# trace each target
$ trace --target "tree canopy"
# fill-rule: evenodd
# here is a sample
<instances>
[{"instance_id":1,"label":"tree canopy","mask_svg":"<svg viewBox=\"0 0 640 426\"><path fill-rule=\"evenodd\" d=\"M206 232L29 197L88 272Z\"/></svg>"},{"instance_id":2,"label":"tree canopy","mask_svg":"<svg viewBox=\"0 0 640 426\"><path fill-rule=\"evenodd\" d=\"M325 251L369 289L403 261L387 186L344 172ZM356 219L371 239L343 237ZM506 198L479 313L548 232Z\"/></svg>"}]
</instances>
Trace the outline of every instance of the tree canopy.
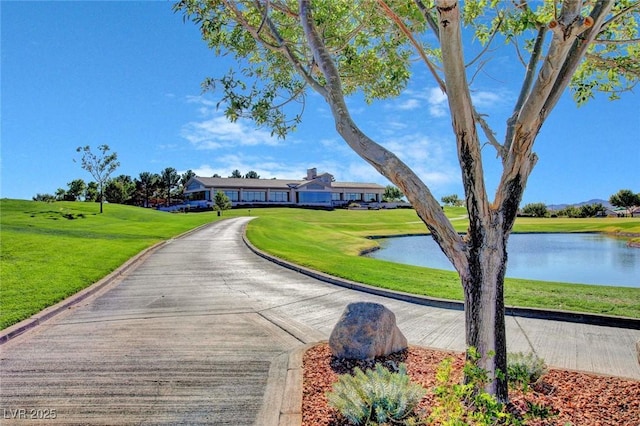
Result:
<instances>
[{"instance_id":1,"label":"tree canopy","mask_svg":"<svg viewBox=\"0 0 640 426\"><path fill-rule=\"evenodd\" d=\"M404 198L404 194L396 187L392 185L387 185L384 192L383 196L383 200L389 202L400 201Z\"/></svg>"},{"instance_id":2,"label":"tree canopy","mask_svg":"<svg viewBox=\"0 0 640 426\"><path fill-rule=\"evenodd\" d=\"M477 348L481 356L478 364L490 374L486 389L503 401L507 396L507 384L500 372L506 371L506 346L503 286L507 260L506 245L526 184L538 158L533 149L537 134L568 86L580 105L600 91L614 99L635 86L640 76L640 47L637 23L640 5L639 0L571 0L542 2L485 0L337 0L333 1L289 0L181 0L173 7L199 25L203 39L216 54L236 57L238 66L221 76L205 79L203 89L217 91L228 120L249 117L282 138L300 122L306 94L311 89L323 97L330 109L337 132L352 149L403 192L459 274L465 295L466 343ZM427 72L447 97L453 136L457 150L470 225L464 236L458 234L429 188L398 156L372 139L351 114L346 97L359 92L368 103L402 94L418 67ZM486 66L487 54L506 48L513 48L512 59L522 64L520 92L509 115L505 117L502 141L476 106L472 95L478 75ZM482 151L484 145L491 146L503 167L492 200L487 192Z\"/></svg>"},{"instance_id":3,"label":"tree canopy","mask_svg":"<svg viewBox=\"0 0 640 426\"><path fill-rule=\"evenodd\" d=\"M633 193L633 191L629 189L623 189L614 194L610 197L609 201L613 206L620 207L627 209L630 209L635 206L640 206L640 193L638 194Z\"/></svg>"}]
</instances>

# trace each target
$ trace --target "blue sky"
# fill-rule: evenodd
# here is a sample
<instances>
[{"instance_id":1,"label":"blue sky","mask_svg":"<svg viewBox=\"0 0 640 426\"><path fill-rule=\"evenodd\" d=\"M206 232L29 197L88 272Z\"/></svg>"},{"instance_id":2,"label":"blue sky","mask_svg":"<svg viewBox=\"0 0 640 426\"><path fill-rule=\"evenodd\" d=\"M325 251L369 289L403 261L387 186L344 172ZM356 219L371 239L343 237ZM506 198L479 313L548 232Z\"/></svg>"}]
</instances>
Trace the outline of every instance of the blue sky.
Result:
<instances>
[{"instance_id":1,"label":"blue sky","mask_svg":"<svg viewBox=\"0 0 640 426\"><path fill-rule=\"evenodd\" d=\"M1 1L1 197L29 199L37 193L53 193L75 178L92 179L74 160L77 146L107 144L118 154L121 165L116 173L137 177L142 171L159 172L169 166L181 172L191 169L201 176L228 176L235 168L244 173L252 169L264 178L302 178L310 167L333 174L337 180L390 183L349 149L336 132L326 104L319 96L310 94L301 127L284 141L271 137L268 129L256 129L251 122L229 123L215 107L215 94L201 95L200 84L207 77L219 76L233 65L228 58L217 58L201 39L197 27L171 11L172 2L157 1L115 2ZM525 192L523 203L542 202L548 204L580 202L595 198L605 198L625 187L640 192L640 95L627 93L620 102L609 102L603 95L578 109L567 93L547 120L534 147L540 158ZM358 97L349 100L353 116L374 139L393 150L423 178L437 198L454 193L463 196L446 100L421 67L416 67L416 76L401 97L368 107ZM473 92L479 112L487 114L500 139L504 133L504 123L511 110L521 79L521 67L503 52L492 52L492 61L477 80L483 85ZM484 147L488 191L493 194L501 165L489 147Z\"/></svg>"}]
</instances>

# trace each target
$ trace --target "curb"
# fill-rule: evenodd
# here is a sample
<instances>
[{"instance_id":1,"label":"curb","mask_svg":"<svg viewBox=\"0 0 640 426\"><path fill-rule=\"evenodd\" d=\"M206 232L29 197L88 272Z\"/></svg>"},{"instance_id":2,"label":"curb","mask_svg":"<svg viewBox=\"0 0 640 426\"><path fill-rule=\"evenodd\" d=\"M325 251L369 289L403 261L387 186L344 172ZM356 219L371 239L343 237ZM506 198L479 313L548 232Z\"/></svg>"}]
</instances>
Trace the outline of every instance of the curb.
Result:
<instances>
[{"instance_id":1,"label":"curb","mask_svg":"<svg viewBox=\"0 0 640 426\"><path fill-rule=\"evenodd\" d=\"M288 362L285 384L283 392L283 400L280 408L278 426L299 426L302 422L302 409L303 387L303 357L307 350L318 343L311 343L305 345L290 352Z\"/></svg>"},{"instance_id":2,"label":"curb","mask_svg":"<svg viewBox=\"0 0 640 426\"><path fill-rule=\"evenodd\" d=\"M247 239L246 226L243 235L243 240L246 246L257 255L265 259L287 268L322 281L342 287L360 291L367 293L412 303L427 306L461 311L465 309L463 302L452 300L429 297L381 288L336 277L295 264L269 254L257 248ZM505 306L505 315L537 319L551 320L628 329L640 330L640 319L625 317L611 316L560 310L533 308L527 308L512 306Z\"/></svg>"}]
</instances>

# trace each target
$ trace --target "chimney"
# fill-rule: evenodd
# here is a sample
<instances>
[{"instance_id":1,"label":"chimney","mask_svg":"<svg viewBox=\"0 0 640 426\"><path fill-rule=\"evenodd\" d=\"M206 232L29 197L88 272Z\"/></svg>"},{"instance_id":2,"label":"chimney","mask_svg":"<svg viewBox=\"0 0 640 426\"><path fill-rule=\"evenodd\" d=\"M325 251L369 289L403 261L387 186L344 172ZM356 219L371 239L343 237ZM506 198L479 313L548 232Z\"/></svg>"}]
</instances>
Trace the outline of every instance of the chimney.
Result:
<instances>
[{"instance_id":1,"label":"chimney","mask_svg":"<svg viewBox=\"0 0 640 426\"><path fill-rule=\"evenodd\" d=\"M312 169L307 169L307 176L306 180L312 180L316 178L317 176L317 169L315 168L310 168Z\"/></svg>"}]
</instances>

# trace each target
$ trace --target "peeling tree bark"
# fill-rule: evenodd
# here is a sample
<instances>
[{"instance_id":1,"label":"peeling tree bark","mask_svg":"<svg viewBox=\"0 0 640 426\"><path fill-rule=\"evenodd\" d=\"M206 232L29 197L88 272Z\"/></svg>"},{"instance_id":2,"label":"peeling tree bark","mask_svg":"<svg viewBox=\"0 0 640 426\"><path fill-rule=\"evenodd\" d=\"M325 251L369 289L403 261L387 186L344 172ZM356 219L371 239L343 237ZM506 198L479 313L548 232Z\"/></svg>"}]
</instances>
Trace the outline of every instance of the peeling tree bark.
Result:
<instances>
[{"instance_id":1,"label":"peeling tree bark","mask_svg":"<svg viewBox=\"0 0 640 426\"><path fill-rule=\"evenodd\" d=\"M458 269L465 296L465 317L466 345L475 347L480 355L479 366L487 371L488 377L494 379L485 384L485 390L505 402L508 398L507 383L498 372L506 373L506 340L503 289L507 258L506 245L508 234L501 225L502 215L490 206L487 197L479 142L463 57L459 6L457 1L441 0L436 2L439 19L439 30L448 98L457 145L470 220L469 229L465 241L467 246L466 257L466 268Z\"/></svg>"}]
</instances>

